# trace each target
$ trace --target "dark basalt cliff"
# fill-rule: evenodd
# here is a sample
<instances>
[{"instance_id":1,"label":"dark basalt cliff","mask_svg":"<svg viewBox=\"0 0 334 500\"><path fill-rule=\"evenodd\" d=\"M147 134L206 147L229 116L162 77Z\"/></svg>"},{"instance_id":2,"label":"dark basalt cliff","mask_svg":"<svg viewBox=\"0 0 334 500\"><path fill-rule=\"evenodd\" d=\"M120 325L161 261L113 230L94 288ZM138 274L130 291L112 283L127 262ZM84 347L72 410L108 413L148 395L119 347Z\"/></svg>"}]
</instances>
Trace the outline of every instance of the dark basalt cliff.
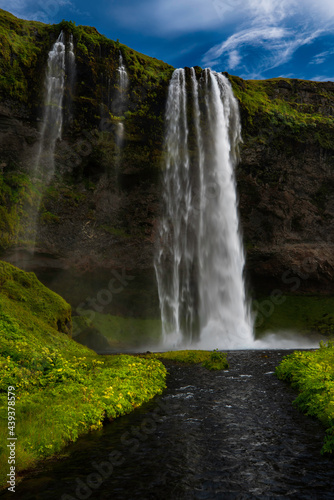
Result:
<instances>
[{"instance_id":1,"label":"dark basalt cliff","mask_svg":"<svg viewBox=\"0 0 334 500\"><path fill-rule=\"evenodd\" d=\"M56 174L44 194L40 212L36 255L30 265L86 272L109 269L126 269L131 275L140 277L137 292L154 282L153 253L161 196L160 176L162 168L164 115L168 85L173 67L138 53L101 35L93 28L77 26L66 22L52 26L20 20L0 10L0 122L0 245L2 256L12 261L22 256L29 243L24 237L27 223L26 207L36 203L36 186L29 177L29 167L37 151L43 100L43 85L48 52L62 28L66 36L73 33L76 59L76 75L75 92L66 89L62 140L57 144L55 155ZM246 270L250 286L254 289L334 292L334 193L334 84L280 78L266 81L247 81L228 75L240 104L243 140L240 150L240 162L236 172L242 228L247 256ZM120 49L131 81L127 92L127 110L121 117L117 105L119 97L117 69ZM122 119L125 132L123 147L119 147L119 124ZM156 290L150 300L156 305ZM299 274L299 286L293 278Z\"/></svg>"}]
</instances>

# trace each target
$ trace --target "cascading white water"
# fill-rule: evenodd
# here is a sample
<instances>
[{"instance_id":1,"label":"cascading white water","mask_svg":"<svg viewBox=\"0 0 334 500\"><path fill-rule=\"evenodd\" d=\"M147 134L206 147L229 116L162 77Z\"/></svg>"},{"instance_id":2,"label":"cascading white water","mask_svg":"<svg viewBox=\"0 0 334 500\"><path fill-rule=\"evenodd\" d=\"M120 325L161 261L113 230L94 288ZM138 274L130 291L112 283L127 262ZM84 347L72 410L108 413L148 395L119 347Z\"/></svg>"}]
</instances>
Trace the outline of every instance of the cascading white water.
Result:
<instances>
[{"instance_id":1,"label":"cascading white water","mask_svg":"<svg viewBox=\"0 0 334 500\"><path fill-rule=\"evenodd\" d=\"M192 187L191 183L192 179L189 171L190 163L188 148L188 136L186 82L184 69L177 69L173 74L169 88L166 113L166 148L167 152L164 179L163 199L165 212L160 225L160 245L156 256L155 265L159 294L164 342L178 343L182 337L183 332L191 337L194 332L194 323L195 298L191 289L192 277L192 267L194 263L194 242L189 239L191 232L189 227L192 222Z\"/></svg>"},{"instance_id":2,"label":"cascading white water","mask_svg":"<svg viewBox=\"0 0 334 500\"><path fill-rule=\"evenodd\" d=\"M73 111L72 107L73 103L73 97L75 92L76 72L76 61L75 57L74 48L73 34L70 34L68 40L66 51L66 72L67 80L66 84L67 88L67 92L65 94L64 107L66 108L66 112L67 124L73 124Z\"/></svg>"},{"instance_id":3,"label":"cascading white water","mask_svg":"<svg viewBox=\"0 0 334 500\"><path fill-rule=\"evenodd\" d=\"M185 69L175 70L170 83L166 111L166 128L165 147L166 159L163 183L163 213L160 224L155 264L160 303L164 346L183 346L196 342L205 348L237 348L249 346L253 340L252 319L246 299L243 276L244 256L239 230L236 189L234 173L238 143L241 139L241 129L237 102L227 79L222 75L206 69L198 81L192 67L188 83Z\"/></svg>"},{"instance_id":4,"label":"cascading white water","mask_svg":"<svg viewBox=\"0 0 334 500\"><path fill-rule=\"evenodd\" d=\"M71 37L67 53L65 46L65 39L64 34L62 31L57 40L52 47L48 55L47 68L45 80L45 89L43 113L40 132L40 138L37 153L31 167L31 181L35 188L35 198L32 205L27 205L24 210L26 219L25 229L20 238L29 246L32 252L34 252L36 242L37 222L39 210L44 191L53 177L55 168L54 163L55 148L57 140L61 139L63 120L63 103L66 79L65 78L66 60L69 67L68 74L72 86L75 72L75 60L73 50L73 39Z\"/></svg>"},{"instance_id":5,"label":"cascading white water","mask_svg":"<svg viewBox=\"0 0 334 500\"><path fill-rule=\"evenodd\" d=\"M118 74L118 83L119 93L118 100L116 100L117 112L121 117L126 109L127 99L127 91L129 83L128 75L126 69L124 65L123 58L121 52L119 54L119 65L117 70ZM119 122L117 132L117 142L119 147L123 146L124 134L124 124L121 122Z\"/></svg>"},{"instance_id":6,"label":"cascading white water","mask_svg":"<svg viewBox=\"0 0 334 500\"><path fill-rule=\"evenodd\" d=\"M39 174L44 182L48 182L54 173L54 154L56 141L61 138L63 119L63 115L62 104L64 95L65 83L65 57L66 53L64 35L62 31L48 55L48 65L45 83L46 89L45 93L44 110L42 121L41 138L35 164L35 173Z\"/></svg>"},{"instance_id":7,"label":"cascading white water","mask_svg":"<svg viewBox=\"0 0 334 500\"><path fill-rule=\"evenodd\" d=\"M124 101L125 99L124 93L126 92L128 85L129 82L127 72L123 62L123 58L121 52L119 54L119 65L118 70L119 86L122 97Z\"/></svg>"},{"instance_id":8,"label":"cascading white water","mask_svg":"<svg viewBox=\"0 0 334 500\"><path fill-rule=\"evenodd\" d=\"M69 37L68 47L67 54L68 80L69 79L71 90L73 93L74 81L75 83L76 70L76 66L74 50L73 34L70 34Z\"/></svg>"}]
</instances>

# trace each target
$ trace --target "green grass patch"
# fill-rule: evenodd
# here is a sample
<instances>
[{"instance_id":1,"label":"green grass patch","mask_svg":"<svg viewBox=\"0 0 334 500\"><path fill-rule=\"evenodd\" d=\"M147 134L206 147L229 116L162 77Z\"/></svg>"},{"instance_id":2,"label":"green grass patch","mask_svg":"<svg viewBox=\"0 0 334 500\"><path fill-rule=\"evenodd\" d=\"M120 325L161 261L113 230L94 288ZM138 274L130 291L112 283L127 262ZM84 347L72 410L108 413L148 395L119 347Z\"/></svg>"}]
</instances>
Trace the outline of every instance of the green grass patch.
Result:
<instances>
[{"instance_id":1,"label":"green grass patch","mask_svg":"<svg viewBox=\"0 0 334 500\"><path fill-rule=\"evenodd\" d=\"M74 441L83 433L101 428L106 419L111 420L128 413L162 391L165 386L166 369L158 360L138 358L126 355L102 357L71 339L65 332L70 328L70 306L60 297L43 286L32 273L27 273L1 262L0 271L0 432L1 439L0 485L5 486L8 471L6 439L8 435L7 420L7 390L9 386L15 388L16 397L15 434L18 438L16 452L16 472L32 466L38 461L59 452L68 444Z\"/></svg>"},{"instance_id":2,"label":"green grass patch","mask_svg":"<svg viewBox=\"0 0 334 500\"><path fill-rule=\"evenodd\" d=\"M299 409L308 415L316 417L323 423L326 428L326 436L322 450L322 453L332 453L334 450L334 345L330 340L327 344L320 343L320 349L313 352L301 352L297 351L285 357L276 370L276 374L279 379L286 380L299 390L299 394L294 403Z\"/></svg>"},{"instance_id":3,"label":"green grass patch","mask_svg":"<svg viewBox=\"0 0 334 500\"><path fill-rule=\"evenodd\" d=\"M167 360L187 364L201 364L206 368L210 370L217 370L228 369L229 365L226 358L226 353L222 353L215 349L213 352L202 350L181 350L179 351L171 351L160 353L152 353L143 355L145 358L154 359Z\"/></svg>"}]
</instances>

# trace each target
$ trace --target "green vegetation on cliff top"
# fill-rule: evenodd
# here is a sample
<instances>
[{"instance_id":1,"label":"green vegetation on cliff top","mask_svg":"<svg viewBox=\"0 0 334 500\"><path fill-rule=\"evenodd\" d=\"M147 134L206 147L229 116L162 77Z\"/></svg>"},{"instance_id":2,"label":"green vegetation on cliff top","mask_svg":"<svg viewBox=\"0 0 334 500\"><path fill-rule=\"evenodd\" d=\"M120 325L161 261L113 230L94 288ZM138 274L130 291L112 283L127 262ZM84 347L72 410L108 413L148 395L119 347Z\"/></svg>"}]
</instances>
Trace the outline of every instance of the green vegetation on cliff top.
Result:
<instances>
[{"instance_id":1,"label":"green vegetation on cliff top","mask_svg":"<svg viewBox=\"0 0 334 500\"><path fill-rule=\"evenodd\" d=\"M79 64L89 65L91 72L91 77L97 86L95 97L87 86L87 82L78 82L79 92L78 99L86 99L86 104L100 104L101 93L100 84L101 75L114 78L117 73L119 51L121 50L130 78L131 93L132 100L137 100L143 115L152 113L153 108L149 109L140 106L144 96L138 86L142 86L150 93L153 100L160 84L166 86L174 68L168 64L140 53L116 41L111 40L98 32L94 27L78 26L72 21L66 21L53 25L47 25L40 22L21 20L0 8L0 49L2 56L0 63L0 94L5 92L4 97L9 95L17 100L27 102L37 84L41 87L44 72L35 70L44 68L49 50L61 30L74 36L76 56ZM334 125L334 89L322 82L307 81L284 78L278 78L267 80L243 80L236 76L228 75L235 94L239 100L244 117L254 128L259 121L258 117L262 114L261 125L264 117L274 125L284 125L300 131L303 126L311 125L315 126L320 123L330 125Z\"/></svg>"},{"instance_id":2,"label":"green vegetation on cliff top","mask_svg":"<svg viewBox=\"0 0 334 500\"><path fill-rule=\"evenodd\" d=\"M235 95L239 100L243 126L243 134L246 139L251 139L260 143L266 143L276 134L284 135L302 142L311 141L318 141L323 148L333 149L334 119L334 85L330 82L320 82L282 78L276 78L268 80L243 80L236 76L228 75Z\"/></svg>"},{"instance_id":3,"label":"green vegetation on cliff top","mask_svg":"<svg viewBox=\"0 0 334 500\"><path fill-rule=\"evenodd\" d=\"M318 418L324 425L327 429L324 445L322 449L322 453L327 452L332 453L334 450L334 347L332 341L326 344L320 343L320 349L312 352L295 352L285 357L281 363L276 369L276 373L279 378L288 381L299 390L299 394L294 403L299 409L308 415Z\"/></svg>"},{"instance_id":4,"label":"green vegetation on cliff top","mask_svg":"<svg viewBox=\"0 0 334 500\"><path fill-rule=\"evenodd\" d=\"M143 83L148 87L158 87L161 81L168 81L173 69L170 65L158 60L139 53L116 41L111 40L98 32L95 28L87 26L77 26L71 21L66 21L53 25L48 25L35 21L28 21L17 18L8 12L0 9L0 51L2 55L0 62L0 95L5 99L10 98L14 101L21 102L33 108L40 105L43 97L45 70L48 53L62 29L65 34L73 34L75 46L77 64L90 67L90 74L86 74L85 81L77 81L78 102L89 111L93 107L97 114L101 103L101 77L110 78L116 81L119 53L121 49L130 77L132 93L136 93L136 86ZM137 96L138 102L143 99L140 91Z\"/></svg>"},{"instance_id":5,"label":"green vegetation on cliff top","mask_svg":"<svg viewBox=\"0 0 334 500\"><path fill-rule=\"evenodd\" d=\"M70 331L70 306L60 297L43 286L32 273L26 273L6 263L0 262L0 271L0 448L0 485L4 486L8 469L6 444L9 430L19 437L16 448L16 470L21 471L34 465L38 460L60 452L63 447L84 433L101 427L105 419L112 420L129 412L162 391L165 386L166 370L158 360L147 360L124 355L107 357L100 357L89 349L75 342L63 331ZM7 400L8 387L12 387L11 392L16 394L16 407L15 422L11 417L8 429Z\"/></svg>"}]
</instances>

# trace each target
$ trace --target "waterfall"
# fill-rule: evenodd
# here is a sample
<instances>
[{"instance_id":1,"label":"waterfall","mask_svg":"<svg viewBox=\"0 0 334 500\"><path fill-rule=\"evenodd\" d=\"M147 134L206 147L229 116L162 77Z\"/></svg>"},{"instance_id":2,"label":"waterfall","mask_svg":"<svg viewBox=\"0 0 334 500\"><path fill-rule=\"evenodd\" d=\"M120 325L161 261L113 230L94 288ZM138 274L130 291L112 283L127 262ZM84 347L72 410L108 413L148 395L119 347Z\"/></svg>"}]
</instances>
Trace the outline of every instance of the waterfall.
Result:
<instances>
[{"instance_id":1,"label":"waterfall","mask_svg":"<svg viewBox=\"0 0 334 500\"><path fill-rule=\"evenodd\" d=\"M123 58L121 53L120 51L119 55L118 80L122 100L124 101L126 100L124 94L126 91L129 83L128 78L127 72L123 62Z\"/></svg>"},{"instance_id":2,"label":"waterfall","mask_svg":"<svg viewBox=\"0 0 334 500\"><path fill-rule=\"evenodd\" d=\"M118 75L118 86L119 92L118 99L116 99L116 111L119 116L123 115L126 109L127 101L127 91L129 83L128 75L126 69L124 65L123 58L121 52L119 52L119 63L117 71ZM122 147L124 139L124 125L122 121L117 124L117 143L119 147Z\"/></svg>"},{"instance_id":3,"label":"waterfall","mask_svg":"<svg viewBox=\"0 0 334 500\"><path fill-rule=\"evenodd\" d=\"M164 346L182 346L194 344L208 348L237 348L249 346L253 340L251 316L246 298L243 276L244 256L239 227L234 169L237 159L237 148L242 136L237 102L227 79L222 75L210 70L203 71L198 82L194 68L190 68L190 83L184 69L175 69L170 82L166 107L165 164L163 182L163 213L160 221L155 262L161 313Z\"/></svg>"},{"instance_id":4,"label":"waterfall","mask_svg":"<svg viewBox=\"0 0 334 500\"><path fill-rule=\"evenodd\" d=\"M75 92L76 72L76 62L75 58L74 49L73 34L70 34L68 40L66 51L66 74L67 78L66 85L67 88L64 97L63 103L65 110L65 116L66 120L65 124L70 125L73 123L73 97Z\"/></svg>"},{"instance_id":5,"label":"waterfall","mask_svg":"<svg viewBox=\"0 0 334 500\"><path fill-rule=\"evenodd\" d=\"M31 179L36 195L33 204L25 207L26 225L21 238L34 252L38 222L38 215L43 193L53 177L55 168L54 163L54 157L57 140L61 139L63 120L63 104L66 82L66 65L68 68L68 80L72 92L73 88L75 75L75 59L73 49L73 39L71 36L67 51L66 51L64 34L62 31L49 52L48 57L45 81L45 89L43 111L38 149L31 168Z\"/></svg>"},{"instance_id":6,"label":"waterfall","mask_svg":"<svg viewBox=\"0 0 334 500\"><path fill-rule=\"evenodd\" d=\"M68 47L67 54L67 62L69 85L72 93L73 93L76 74L76 66L74 50L73 35L74 34L70 34L69 37Z\"/></svg>"},{"instance_id":7,"label":"waterfall","mask_svg":"<svg viewBox=\"0 0 334 500\"><path fill-rule=\"evenodd\" d=\"M53 175L54 171L54 154L56 141L61 138L63 119L62 103L64 95L65 83L65 44L63 31L61 32L57 40L48 55L48 63L45 84L46 89L45 95L40 144L35 166L35 172L40 174L44 182L49 182Z\"/></svg>"}]
</instances>

